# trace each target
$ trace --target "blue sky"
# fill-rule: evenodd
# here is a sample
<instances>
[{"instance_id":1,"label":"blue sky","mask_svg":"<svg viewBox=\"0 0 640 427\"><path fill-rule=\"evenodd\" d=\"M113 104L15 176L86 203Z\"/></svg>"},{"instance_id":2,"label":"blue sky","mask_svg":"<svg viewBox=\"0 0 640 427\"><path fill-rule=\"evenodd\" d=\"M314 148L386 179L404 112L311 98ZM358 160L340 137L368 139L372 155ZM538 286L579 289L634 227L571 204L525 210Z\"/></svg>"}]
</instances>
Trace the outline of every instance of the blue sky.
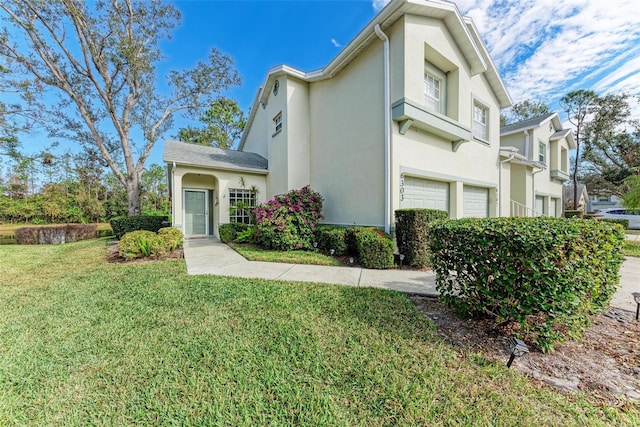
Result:
<instances>
[{"instance_id":1,"label":"blue sky","mask_svg":"<svg viewBox=\"0 0 640 427\"><path fill-rule=\"evenodd\" d=\"M462 14L472 17L515 103L529 98L543 100L557 110L559 98L570 91L583 88L595 90L600 93L626 91L632 94L640 94L640 3L636 0L460 0L456 3ZM228 93L247 113L258 88L270 67L284 63L307 72L323 67L366 25L385 4L387 0L352 0L242 1L180 0L174 2L183 15L182 24L162 46L167 59L158 69L162 73L172 69L190 68L199 60L204 59L212 46L233 57L243 85L234 88ZM161 163L163 141L159 141L147 163ZM176 120L175 126L165 137L170 138L188 121ZM640 119L640 105L635 105L634 112ZM62 145L57 151L65 151Z\"/></svg>"},{"instance_id":2,"label":"blue sky","mask_svg":"<svg viewBox=\"0 0 640 427\"><path fill-rule=\"evenodd\" d=\"M570 91L583 88L595 90L600 93L626 91L632 94L640 94L640 4L632 0L461 0L456 2L462 14L473 18L514 101L537 99L545 101L557 110L559 98ZM204 56L210 47L214 46L232 57L243 80L242 85L230 91L229 95L238 101L241 108L247 112L268 68L283 63L307 71L323 67L364 27L387 2L383 0L319 1L226 1L186 0L175 2L183 14L183 25L165 45L170 67L188 67ZM160 162L163 143L158 143L149 162ZM634 108L635 113L640 119L640 108Z\"/></svg>"}]
</instances>

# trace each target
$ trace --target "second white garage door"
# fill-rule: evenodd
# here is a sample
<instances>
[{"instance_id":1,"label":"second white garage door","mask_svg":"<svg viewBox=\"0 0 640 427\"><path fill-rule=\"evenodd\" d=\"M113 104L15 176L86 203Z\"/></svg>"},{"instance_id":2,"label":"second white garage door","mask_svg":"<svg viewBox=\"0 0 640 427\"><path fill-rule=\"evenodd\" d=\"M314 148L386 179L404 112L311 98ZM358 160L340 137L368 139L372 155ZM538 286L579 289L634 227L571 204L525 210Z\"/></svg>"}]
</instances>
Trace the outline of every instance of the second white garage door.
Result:
<instances>
[{"instance_id":1,"label":"second white garage door","mask_svg":"<svg viewBox=\"0 0 640 427\"><path fill-rule=\"evenodd\" d=\"M485 188L464 185L463 194L463 217L488 217L489 213L489 190Z\"/></svg>"},{"instance_id":2,"label":"second white garage door","mask_svg":"<svg viewBox=\"0 0 640 427\"><path fill-rule=\"evenodd\" d=\"M449 212L449 184L442 182L410 177L404 177L404 190L403 197L400 204L401 208L423 208L443 210Z\"/></svg>"}]
</instances>

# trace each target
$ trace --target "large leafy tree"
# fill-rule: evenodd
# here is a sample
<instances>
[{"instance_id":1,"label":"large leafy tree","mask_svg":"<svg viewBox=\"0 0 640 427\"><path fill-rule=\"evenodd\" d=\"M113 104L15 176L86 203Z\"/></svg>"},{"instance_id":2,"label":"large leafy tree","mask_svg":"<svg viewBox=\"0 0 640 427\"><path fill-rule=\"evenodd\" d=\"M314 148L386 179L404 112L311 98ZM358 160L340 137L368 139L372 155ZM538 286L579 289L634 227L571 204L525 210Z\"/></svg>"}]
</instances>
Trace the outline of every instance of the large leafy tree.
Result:
<instances>
[{"instance_id":1,"label":"large leafy tree","mask_svg":"<svg viewBox=\"0 0 640 427\"><path fill-rule=\"evenodd\" d=\"M552 112L548 105L544 101L536 100L525 100L515 104L508 110L506 114L501 115L501 124L502 126L513 123L530 119L531 118L542 116Z\"/></svg>"},{"instance_id":2,"label":"large leafy tree","mask_svg":"<svg viewBox=\"0 0 640 427\"><path fill-rule=\"evenodd\" d=\"M205 126L204 128L188 127L180 129L177 136L178 139L184 142L217 147L225 149L233 148L239 139L246 124L246 119L242 111L234 100L226 98L221 98L214 101L199 119Z\"/></svg>"},{"instance_id":3,"label":"large leafy tree","mask_svg":"<svg viewBox=\"0 0 640 427\"><path fill-rule=\"evenodd\" d=\"M630 96L624 94L611 94L599 97L594 101L592 117L584 128L584 148L582 156L585 181L589 186L591 191L605 195L612 195L622 196L626 191L625 180L632 175L637 174L640 167L640 129L637 121L631 118Z\"/></svg>"},{"instance_id":4,"label":"large leafy tree","mask_svg":"<svg viewBox=\"0 0 640 427\"><path fill-rule=\"evenodd\" d=\"M51 134L75 142L83 147L95 150L127 191L128 214L140 213L140 184L145 162L153 146L171 125L173 116L180 111L196 116L231 85L239 84L239 78L229 57L212 48L206 61L201 61L191 70L171 71L168 75L168 94L159 93L156 66L163 58L160 48L161 41L168 38L181 19L174 5L158 0L99 0L91 2L76 0L7 0L0 3L0 12L5 24L0 35L0 55L5 67L29 77L31 83L15 87L24 93L35 94L34 88L48 89L57 95L61 103L48 110Z\"/></svg>"},{"instance_id":5,"label":"large leafy tree","mask_svg":"<svg viewBox=\"0 0 640 427\"><path fill-rule=\"evenodd\" d=\"M570 92L561 98L560 104L565 111L568 120L574 127L574 137L576 145L576 149L572 174L573 187L574 191L573 198L573 206L578 206L578 182L580 158L580 149L584 136L585 128L588 123L590 116L593 112L594 106L598 98L597 94L594 91L581 89L579 90Z\"/></svg>"}]
</instances>

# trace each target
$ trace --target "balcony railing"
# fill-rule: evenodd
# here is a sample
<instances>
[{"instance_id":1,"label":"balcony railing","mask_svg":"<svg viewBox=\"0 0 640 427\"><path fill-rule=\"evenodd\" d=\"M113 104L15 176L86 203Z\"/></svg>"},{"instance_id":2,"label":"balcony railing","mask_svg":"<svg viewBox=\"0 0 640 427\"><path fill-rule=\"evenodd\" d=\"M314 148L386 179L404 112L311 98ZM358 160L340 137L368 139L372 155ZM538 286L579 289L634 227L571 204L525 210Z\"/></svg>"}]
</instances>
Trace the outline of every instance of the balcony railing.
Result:
<instances>
[{"instance_id":1,"label":"balcony railing","mask_svg":"<svg viewBox=\"0 0 640 427\"><path fill-rule=\"evenodd\" d=\"M531 217L544 216L544 214L528 207L527 206L513 200L511 200L511 217Z\"/></svg>"}]
</instances>

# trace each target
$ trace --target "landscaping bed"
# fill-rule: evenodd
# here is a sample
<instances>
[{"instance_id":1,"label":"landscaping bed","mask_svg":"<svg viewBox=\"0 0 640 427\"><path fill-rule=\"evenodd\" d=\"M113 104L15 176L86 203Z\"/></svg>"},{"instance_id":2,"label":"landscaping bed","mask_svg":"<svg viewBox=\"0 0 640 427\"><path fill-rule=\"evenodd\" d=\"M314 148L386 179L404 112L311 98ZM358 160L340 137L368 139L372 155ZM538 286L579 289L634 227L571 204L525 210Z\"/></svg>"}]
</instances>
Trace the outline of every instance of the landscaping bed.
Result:
<instances>
[{"instance_id":1,"label":"landscaping bed","mask_svg":"<svg viewBox=\"0 0 640 427\"><path fill-rule=\"evenodd\" d=\"M593 399L610 406L628 406L630 401L640 402L640 322L635 321L635 314L624 310L611 308L603 314L592 318L592 325L586 330L584 338L579 341L569 341L557 344L555 352L544 354L533 349L530 353L515 360L511 367L533 379L556 387L566 393L580 391L587 392ZM409 297L423 314L437 325L438 334L447 342L457 347L462 354L477 354L489 360L505 364L509 358L507 339L513 335L508 325L498 329L494 320L470 319L461 319L435 298L413 296Z\"/></svg>"}]
</instances>

